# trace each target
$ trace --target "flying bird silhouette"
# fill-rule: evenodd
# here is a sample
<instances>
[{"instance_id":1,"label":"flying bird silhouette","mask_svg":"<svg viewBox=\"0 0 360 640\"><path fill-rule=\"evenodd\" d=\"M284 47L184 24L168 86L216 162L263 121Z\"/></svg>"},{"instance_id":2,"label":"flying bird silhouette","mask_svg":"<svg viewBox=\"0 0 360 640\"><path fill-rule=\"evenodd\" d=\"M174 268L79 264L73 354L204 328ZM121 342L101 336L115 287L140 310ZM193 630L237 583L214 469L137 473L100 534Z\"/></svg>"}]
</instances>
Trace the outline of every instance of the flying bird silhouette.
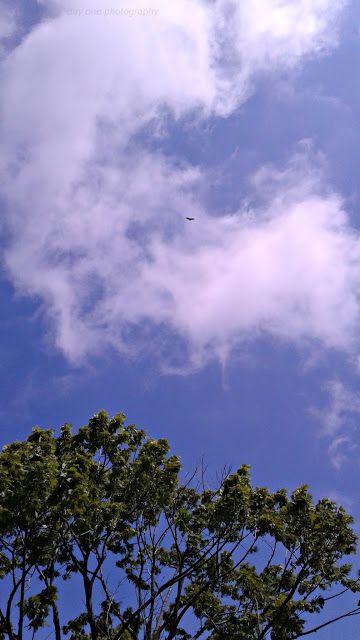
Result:
<instances>
[{"instance_id":1,"label":"flying bird silhouette","mask_svg":"<svg viewBox=\"0 0 360 640\"><path fill-rule=\"evenodd\" d=\"M195 220L194 219L193 217L186 217L186 220L191 221Z\"/></svg>"}]
</instances>

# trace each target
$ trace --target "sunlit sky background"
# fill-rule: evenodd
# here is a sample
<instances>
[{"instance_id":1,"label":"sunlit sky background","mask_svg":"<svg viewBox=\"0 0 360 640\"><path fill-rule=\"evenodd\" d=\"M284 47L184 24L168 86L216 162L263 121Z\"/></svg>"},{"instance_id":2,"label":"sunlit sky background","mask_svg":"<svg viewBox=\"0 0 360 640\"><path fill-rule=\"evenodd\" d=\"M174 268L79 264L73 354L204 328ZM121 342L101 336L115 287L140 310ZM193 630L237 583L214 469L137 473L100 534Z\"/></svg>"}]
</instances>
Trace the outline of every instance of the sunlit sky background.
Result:
<instances>
[{"instance_id":1,"label":"sunlit sky background","mask_svg":"<svg viewBox=\"0 0 360 640\"><path fill-rule=\"evenodd\" d=\"M360 181L360 3L343 0L133 0L127 4L116 0L0 0L1 160L1 228L2 261L0 325L1 352L0 373L1 444L26 436L33 425L57 428L66 421L78 427L102 407L112 414L120 411L154 437L166 436L188 471L205 459L210 477L227 465L251 464L254 482L274 488L308 483L316 497L327 495L341 502L359 521L360 397ZM353 621L321 635L324 639L350 637L359 624Z\"/></svg>"}]
</instances>

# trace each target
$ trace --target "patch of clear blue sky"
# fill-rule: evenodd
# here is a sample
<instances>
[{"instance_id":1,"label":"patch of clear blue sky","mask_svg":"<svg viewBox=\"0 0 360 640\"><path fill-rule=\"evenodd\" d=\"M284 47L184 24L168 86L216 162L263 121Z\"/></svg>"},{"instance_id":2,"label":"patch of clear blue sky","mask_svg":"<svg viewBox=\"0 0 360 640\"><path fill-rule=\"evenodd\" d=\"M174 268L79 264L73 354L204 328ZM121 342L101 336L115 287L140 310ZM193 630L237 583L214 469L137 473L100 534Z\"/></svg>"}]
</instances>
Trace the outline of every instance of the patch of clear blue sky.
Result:
<instances>
[{"instance_id":1,"label":"patch of clear blue sky","mask_svg":"<svg viewBox=\"0 0 360 640\"><path fill-rule=\"evenodd\" d=\"M26 436L33 425L56 428L67 420L80 427L97 410L104 408L111 412L124 411L130 421L148 430L153 437L168 437L173 451L181 455L186 469L190 470L204 458L211 477L225 465L251 464L255 482L274 488L308 483L317 496L337 492L353 500L352 512L359 516L358 490L359 476L357 459L338 472L332 468L326 455L324 441L316 436L318 426L308 412L311 406L323 406L327 399L323 384L338 376L355 391L359 389L359 376L339 355L331 354L316 367L304 371L302 355L294 348L263 338L242 348L223 371L215 362L196 374L180 376L161 375L158 362L153 357L131 362L114 353L92 361L86 368L73 368L53 347L38 302L14 297L14 290L5 278L0 283L0 340L2 356L0 366L0 405L1 427L0 444ZM248 194L247 177L263 163L284 163L302 138L312 138L315 149L325 153L330 181L346 197L354 226L359 226L360 97L357 73L360 61L360 5L354 5L345 27L346 36L338 50L322 60L309 62L289 85L276 79L263 81L251 99L229 119L213 121L199 129L173 124L168 137L156 142L166 153L206 167L213 173L214 183L203 198L214 214L236 209ZM324 640L348 638L358 623L350 622L321 633ZM35 2L23 2L25 30L41 16Z\"/></svg>"}]
</instances>

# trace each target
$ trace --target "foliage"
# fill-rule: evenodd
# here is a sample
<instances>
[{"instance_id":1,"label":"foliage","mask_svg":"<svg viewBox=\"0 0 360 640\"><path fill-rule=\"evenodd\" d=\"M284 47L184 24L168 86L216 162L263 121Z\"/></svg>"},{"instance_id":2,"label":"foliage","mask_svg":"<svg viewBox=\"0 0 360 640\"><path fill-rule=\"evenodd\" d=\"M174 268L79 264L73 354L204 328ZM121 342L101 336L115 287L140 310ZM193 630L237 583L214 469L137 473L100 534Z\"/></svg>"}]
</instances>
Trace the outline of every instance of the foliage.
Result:
<instances>
[{"instance_id":1,"label":"foliage","mask_svg":"<svg viewBox=\"0 0 360 640\"><path fill-rule=\"evenodd\" d=\"M13 443L4 447L0 456L0 576L2 582L0 617L0 638L11 640L40 637L42 628L50 626L52 638L76 640L170 640L174 639L291 640L308 634L334 621L324 616L330 602L348 593L359 591L359 580L351 577L351 565L344 560L355 551L356 536L351 528L352 518L332 501L324 499L314 504L306 486L300 487L289 496L285 490L270 492L265 488L252 488L247 465L223 476L216 489L207 488L204 479L196 483L196 475L186 484L180 482L181 465L178 457L169 455L168 441L151 439L132 425L126 426L122 413L111 419L101 411L74 435L69 424L64 425L56 438L52 431L35 428L26 441ZM75 617L69 620L64 594L74 601ZM339 615L338 619L358 614L360 609L355 602L353 608Z\"/></svg>"}]
</instances>

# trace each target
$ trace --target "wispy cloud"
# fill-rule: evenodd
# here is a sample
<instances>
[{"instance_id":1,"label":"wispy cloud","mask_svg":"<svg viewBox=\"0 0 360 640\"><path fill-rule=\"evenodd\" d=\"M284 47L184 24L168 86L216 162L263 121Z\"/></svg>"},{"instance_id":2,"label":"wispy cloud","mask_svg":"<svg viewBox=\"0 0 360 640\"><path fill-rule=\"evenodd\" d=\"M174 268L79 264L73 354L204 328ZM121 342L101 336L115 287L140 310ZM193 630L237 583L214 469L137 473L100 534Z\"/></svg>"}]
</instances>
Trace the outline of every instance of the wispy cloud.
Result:
<instances>
[{"instance_id":1,"label":"wispy cloud","mask_svg":"<svg viewBox=\"0 0 360 640\"><path fill-rule=\"evenodd\" d=\"M6 54L7 49L6 44L11 37L13 36L17 29L17 16L15 7L9 4L7 5L3 3L0 6L0 61Z\"/></svg>"},{"instance_id":2,"label":"wispy cloud","mask_svg":"<svg viewBox=\"0 0 360 640\"><path fill-rule=\"evenodd\" d=\"M340 436L333 439L328 447L328 453L332 464L338 471L345 464L358 448L358 446L352 440L349 436Z\"/></svg>"},{"instance_id":3,"label":"wispy cloud","mask_svg":"<svg viewBox=\"0 0 360 640\"><path fill-rule=\"evenodd\" d=\"M354 416L360 415L360 394L353 391L345 386L342 381L334 379L327 384L327 389L329 396L329 402L328 407L321 413L323 425L322 435L327 436L333 436L337 434L347 426L349 427L353 426L353 422Z\"/></svg>"},{"instance_id":4,"label":"wispy cloud","mask_svg":"<svg viewBox=\"0 0 360 640\"><path fill-rule=\"evenodd\" d=\"M237 342L265 333L299 344L314 340L327 347L349 351L355 344L360 309L358 299L360 252L359 238L350 225L340 197L330 189L310 152L297 153L285 168L263 167L252 180L257 203L251 211L235 210L232 215L208 216L199 195L206 185L206 169L182 164L177 159L152 150L141 135L144 127L153 124L166 130L168 119L191 117L203 120L230 114L251 94L260 73L280 74L301 65L309 56L322 55L338 42L337 22L344 4L325 0L290 2L262 0L204 2L193 0L159 1L151 3L157 13L150 20L139 14L129 21L115 14L105 16L105 9L122 6L116 1L101 3L101 16L96 1L46 0L47 18L30 32L3 64L2 185L7 204L8 243L4 263L18 290L41 300L55 345L76 362L109 346L127 352L137 336L143 348L149 342L147 326L159 346L168 330L186 342L189 361L196 367L210 357L224 357ZM183 219L189 213L197 219L190 227ZM145 5L134 0L131 7L138 11Z\"/></svg>"},{"instance_id":5,"label":"wispy cloud","mask_svg":"<svg viewBox=\"0 0 360 640\"><path fill-rule=\"evenodd\" d=\"M355 455L358 460L359 442L359 430L358 426L360 418L360 393L353 391L337 378L328 382L326 386L328 397L327 404L321 408L312 409L313 415L317 418L321 425L321 429L320 436L324 438L328 441L327 451L332 465L338 470Z\"/></svg>"}]
</instances>

